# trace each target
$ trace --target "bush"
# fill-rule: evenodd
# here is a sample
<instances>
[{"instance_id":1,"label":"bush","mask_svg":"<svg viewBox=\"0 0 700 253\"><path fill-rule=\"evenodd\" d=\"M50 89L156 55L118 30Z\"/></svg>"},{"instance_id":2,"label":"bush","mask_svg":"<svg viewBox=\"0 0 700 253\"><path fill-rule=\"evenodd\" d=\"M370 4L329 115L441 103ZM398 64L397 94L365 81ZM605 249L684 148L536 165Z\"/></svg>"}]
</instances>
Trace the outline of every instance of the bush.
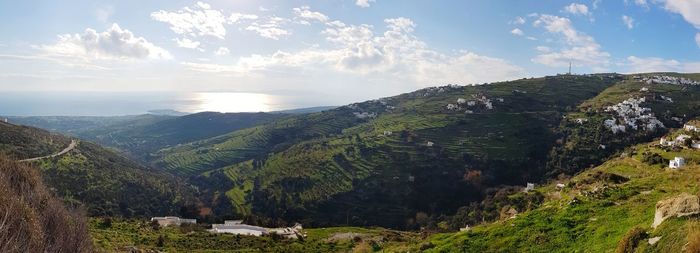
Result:
<instances>
[{"instance_id":1,"label":"bush","mask_svg":"<svg viewBox=\"0 0 700 253\"><path fill-rule=\"evenodd\" d=\"M69 211L63 204L48 191L36 169L10 160L6 157L0 155L0 225L0 252L92 252L92 241L88 235L84 213L75 210Z\"/></svg>"},{"instance_id":2,"label":"bush","mask_svg":"<svg viewBox=\"0 0 700 253\"><path fill-rule=\"evenodd\" d=\"M635 248L637 247L638 243L646 237L646 233L645 230L639 227L634 227L626 233L623 237L618 243L617 247L615 251L617 253L630 253L634 252Z\"/></svg>"},{"instance_id":3,"label":"bush","mask_svg":"<svg viewBox=\"0 0 700 253\"><path fill-rule=\"evenodd\" d=\"M643 154L642 161L643 162L647 164L650 165L662 164L664 161L663 157L656 153L646 152Z\"/></svg>"}]
</instances>

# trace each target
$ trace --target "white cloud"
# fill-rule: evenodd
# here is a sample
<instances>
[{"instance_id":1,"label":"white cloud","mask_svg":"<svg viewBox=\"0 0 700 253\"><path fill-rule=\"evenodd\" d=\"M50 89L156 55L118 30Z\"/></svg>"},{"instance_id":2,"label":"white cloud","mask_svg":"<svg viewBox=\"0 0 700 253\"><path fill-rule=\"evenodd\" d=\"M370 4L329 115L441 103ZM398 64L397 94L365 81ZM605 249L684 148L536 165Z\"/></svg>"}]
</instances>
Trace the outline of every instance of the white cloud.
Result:
<instances>
[{"instance_id":1,"label":"white cloud","mask_svg":"<svg viewBox=\"0 0 700 253\"><path fill-rule=\"evenodd\" d=\"M55 57L73 59L89 62L93 60L138 59L172 59L171 54L165 50L152 44L142 37L136 37L131 31L121 28L115 22L107 31L99 33L93 29L87 28L83 34L63 34L58 36L58 41L54 44L38 46L38 48L45 52L49 57Z\"/></svg>"},{"instance_id":2,"label":"white cloud","mask_svg":"<svg viewBox=\"0 0 700 253\"><path fill-rule=\"evenodd\" d=\"M231 14L228 19L228 23L233 24L238 23L245 20L256 20L259 18L258 16L254 14L250 14L238 13L237 12Z\"/></svg>"},{"instance_id":3,"label":"white cloud","mask_svg":"<svg viewBox=\"0 0 700 253\"><path fill-rule=\"evenodd\" d=\"M648 9L649 9L649 5L647 1L648 0L633 0L633 3L638 6ZM630 2L630 0L624 0L625 4L629 4Z\"/></svg>"},{"instance_id":4,"label":"white cloud","mask_svg":"<svg viewBox=\"0 0 700 253\"><path fill-rule=\"evenodd\" d=\"M567 66L571 62L577 66L583 66L596 67L607 66L609 63L610 54L601 50L601 46L591 37L576 30L569 19L557 16L549 15L540 15L533 25L537 27L543 27L549 32L563 37L564 47L558 51L554 51L541 54L532 59L532 61L538 63L553 67L558 67Z\"/></svg>"},{"instance_id":5,"label":"white cloud","mask_svg":"<svg viewBox=\"0 0 700 253\"><path fill-rule=\"evenodd\" d=\"M227 55L231 52L230 51L228 48L224 47L219 47L215 52L215 54L220 56Z\"/></svg>"},{"instance_id":6,"label":"white cloud","mask_svg":"<svg viewBox=\"0 0 700 253\"><path fill-rule=\"evenodd\" d=\"M666 0L664 7L668 11L680 14L685 20L696 28L700 30L700 1L694 0ZM695 40L700 48L700 33L695 35Z\"/></svg>"},{"instance_id":7,"label":"white cloud","mask_svg":"<svg viewBox=\"0 0 700 253\"><path fill-rule=\"evenodd\" d=\"M176 38L175 40L178 46L179 47L192 49L196 49L199 48L200 42L198 41L194 41L187 38L183 38L183 39Z\"/></svg>"},{"instance_id":8,"label":"white cloud","mask_svg":"<svg viewBox=\"0 0 700 253\"><path fill-rule=\"evenodd\" d=\"M512 21L509 23L517 25L521 25L526 23L526 20L522 17L519 16L517 17Z\"/></svg>"},{"instance_id":9,"label":"white cloud","mask_svg":"<svg viewBox=\"0 0 700 253\"><path fill-rule=\"evenodd\" d=\"M564 11L571 14L578 15L588 16L591 14L587 6L583 4L573 3L572 3L569 5L564 7Z\"/></svg>"},{"instance_id":10,"label":"white cloud","mask_svg":"<svg viewBox=\"0 0 700 253\"><path fill-rule=\"evenodd\" d=\"M665 5L665 9L672 12L680 14L685 20L700 30L700 1L694 0L666 0Z\"/></svg>"},{"instance_id":11,"label":"white cloud","mask_svg":"<svg viewBox=\"0 0 700 253\"><path fill-rule=\"evenodd\" d=\"M189 7L185 7L177 11L173 12L161 10L151 13L151 18L155 20L167 23L170 25L170 29L174 32L181 35L187 35L192 37L203 36L212 36L217 38L224 39L226 34L226 29L224 25L227 21L227 19L220 10L213 10L209 4L201 2L197 2L194 6Z\"/></svg>"},{"instance_id":12,"label":"white cloud","mask_svg":"<svg viewBox=\"0 0 700 253\"><path fill-rule=\"evenodd\" d=\"M418 87L439 83L473 83L516 78L524 74L524 70L502 59L484 56L471 52L461 51L455 54L444 54L430 48L413 34L416 25L412 20L405 18L385 19L386 29L382 34L375 34L374 27L366 24L356 25L347 25L339 21L329 22L323 33L332 46L324 49L316 46L295 52L278 51L270 55L255 55L239 58L237 62L230 65L208 64L185 62L184 65L196 71L249 75L259 72L278 72L287 70L291 73L342 73L379 78L389 78L393 81L412 84Z\"/></svg>"},{"instance_id":13,"label":"white cloud","mask_svg":"<svg viewBox=\"0 0 700 253\"><path fill-rule=\"evenodd\" d=\"M633 29L634 27L634 22L635 22L633 18L626 15L623 15L622 18L623 23L627 26L628 29Z\"/></svg>"},{"instance_id":14,"label":"white cloud","mask_svg":"<svg viewBox=\"0 0 700 253\"><path fill-rule=\"evenodd\" d=\"M597 9L602 1L603 0L595 0L592 2L592 6L594 10Z\"/></svg>"},{"instance_id":15,"label":"white cloud","mask_svg":"<svg viewBox=\"0 0 700 253\"><path fill-rule=\"evenodd\" d=\"M287 19L274 16L265 19L260 22L254 22L244 29L246 30L256 32L260 36L266 38L277 40L284 38L291 35L291 31L283 28L283 25L290 21Z\"/></svg>"},{"instance_id":16,"label":"white cloud","mask_svg":"<svg viewBox=\"0 0 700 253\"><path fill-rule=\"evenodd\" d=\"M514 35L521 36L525 35L524 34L524 33L521 29L517 28L514 29L509 32Z\"/></svg>"},{"instance_id":17,"label":"white cloud","mask_svg":"<svg viewBox=\"0 0 700 253\"><path fill-rule=\"evenodd\" d=\"M300 23L303 24L308 25L310 21L314 21L323 23L328 21L328 17L324 14L319 12L311 11L310 7L308 6L302 6L297 8L293 8L293 11L295 15L295 20Z\"/></svg>"},{"instance_id":18,"label":"white cloud","mask_svg":"<svg viewBox=\"0 0 700 253\"><path fill-rule=\"evenodd\" d=\"M676 60L670 59L666 59L654 57L642 58L634 56L631 56L626 59L626 61L618 65L628 67L627 72L632 73L661 72L700 72L700 62L681 62Z\"/></svg>"},{"instance_id":19,"label":"white cloud","mask_svg":"<svg viewBox=\"0 0 700 253\"><path fill-rule=\"evenodd\" d=\"M370 7L370 3L373 2L377 1L375 0L356 0L355 4L360 7L365 8Z\"/></svg>"}]
</instances>

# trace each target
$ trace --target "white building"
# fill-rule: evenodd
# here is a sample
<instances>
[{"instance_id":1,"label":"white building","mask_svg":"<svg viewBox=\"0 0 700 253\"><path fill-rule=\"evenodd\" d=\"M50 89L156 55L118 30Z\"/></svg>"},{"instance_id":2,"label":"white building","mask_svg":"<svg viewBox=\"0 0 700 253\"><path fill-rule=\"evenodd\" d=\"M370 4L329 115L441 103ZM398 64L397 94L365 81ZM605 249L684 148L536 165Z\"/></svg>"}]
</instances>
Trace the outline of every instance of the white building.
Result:
<instances>
[{"instance_id":1,"label":"white building","mask_svg":"<svg viewBox=\"0 0 700 253\"><path fill-rule=\"evenodd\" d=\"M686 124L685 123L684 128L687 131L691 131L700 132L700 129L693 125Z\"/></svg>"},{"instance_id":2,"label":"white building","mask_svg":"<svg viewBox=\"0 0 700 253\"><path fill-rule=\"evenodd\" d=\"M297 223L292 227L280 228L268 228L244 224L243 225L242 220L228 220L221 224L212 224L212 229L208 230L212 233L223 233L240 235L259 236L270 234L274 233L281 236L292 239L296 239L300 236L303 236L302 231L303 228L301 224Z\"/></svg>"},{"instance_id":3,"label":"white building","mask_svg":"<svg viewBox=\"0 0 700 253\"><path fill-rule=\"evenodd\" d=\"M677 169L680 168L685 165L685 159L682 157L675 157L674 159L669 161L669 167L673 169Z\"/></svg>"},{"instance_id":4,"label":"white building","mask_svg":"<svg viewBox=\"0 0 700 253\"><path fill-rule=\"evenodd\" d=\"M462 98L458 98L457 101L458 104L465 104L467 102L466 99Z\"/></svg>"},{"instance_id":5,"label":"white building","mask_svg":"<svg viewBox=\"0 0 700 253\"><path fill-rule=\"evenodd\" d=\"M198 220L194 219L183 219L178 217L172 216L167 216L163 217L154 217L150 220L153 222L153 221L157 221L160 226L171 226L171 225L175 226L179 226L182 224L196 224Z\"/></svg>"},{"instance_id":6,"label":"white building","mask_svg":"<svg viewBox=\"0 0 700 253\"><path fill-rule=\"evenodd\" d=\"M562 183L557 183L556 186L557 189L562 189L566 187L566 185Z\"/></svg>"},{"instance_id":7,"label":"white building","mask_svg":"<svg viewBox=\"0 0 700 253\"><path fill-rule=\"evenodd\" d=\"M525 188L524 191L524 192L528 192L534 190L535 188L535 184L533 183L527 183Z\"/></svg>"},{"instance_id":8,"label":"white building","mask_svg":"<svg viewBox=\"0 0 700 253\"><path fill-rule=\"evenodd\" d=\"M431 147L434 146L434 142L428 141L427 141L426 145L427 147Z\"/></svg>"},{"instance_id":9,"label":"white building","mask_svg":"<svg viewBox=\"0 0 700 253\"><path fill-rule=\"evenodd\" d=\"M393 132L391 131L384 131L383 134L385 136L389 136L393 134Z\"/></svg>"},{"instance_id":10,"label":"white building","mask_svg":"<svg viewBox=\"0 0 700 253\"><path fill-rule=\"evenodd\" d=\"M209 232L216 233L224 233L242 235L261 236L269 233L266 228L255 226L243 224L232 224L226 223L224 224L212 224L212 228Z\"/></svg>"},{"instance_id":11,"label":"white building","mask_svg":"<svg viewBox=\"0 0 700 253\"><path fill-rule=\"evenodd\" d=\"M449 110L455 110L459 109L459 106L454 104L449 104L445 107Z\"/></svg>"}]
</instances>

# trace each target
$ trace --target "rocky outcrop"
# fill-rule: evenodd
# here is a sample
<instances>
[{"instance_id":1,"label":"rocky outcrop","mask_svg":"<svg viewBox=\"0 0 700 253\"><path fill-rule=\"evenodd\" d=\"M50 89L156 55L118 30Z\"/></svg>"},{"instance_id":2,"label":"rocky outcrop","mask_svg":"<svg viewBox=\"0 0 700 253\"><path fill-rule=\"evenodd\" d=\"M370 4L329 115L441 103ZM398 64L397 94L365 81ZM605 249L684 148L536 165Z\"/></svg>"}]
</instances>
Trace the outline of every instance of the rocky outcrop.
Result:
<instances>
[{"instance_id":1,"label":"rocky outcrop","mask_svg":"<svg viewBox=\"0 0 700 253\"><path fill-rule=\"evenodd\" d=\"M700 214L700 200L697 195L692 195L687 193L683 193L676 197L671 198L657 202L655 216L654 221L652 227L655 228L659 225L666 219L672 217L680 217L692 215L696 214Z\"/></svg>"}]
</instances>

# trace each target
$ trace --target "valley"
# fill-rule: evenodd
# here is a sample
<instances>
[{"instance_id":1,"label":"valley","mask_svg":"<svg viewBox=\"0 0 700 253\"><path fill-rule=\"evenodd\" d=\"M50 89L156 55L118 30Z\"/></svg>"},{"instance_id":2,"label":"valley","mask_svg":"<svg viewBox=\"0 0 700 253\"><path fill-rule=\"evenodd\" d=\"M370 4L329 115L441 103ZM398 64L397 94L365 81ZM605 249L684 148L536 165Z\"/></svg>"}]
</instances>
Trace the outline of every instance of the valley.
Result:
<instances>
[{"instance_id":1,"label":"valley","mask_svg":"<svg viewBox=\"0 0 700 253\"><path fill-rule=\"evenodd\" d=\"M626 75L607 73L602 74L549 76L470 86L447 85L338 107L294 113L199 113L182 116L148 115L109 117L8 117L10 123L0 123L0 152L35 167L50 190L68 206L84 208L89 219L86 223L97 247L109 251L124 251L130 248L172 251L221 251L254 249L265 252L343 252L362 249L393 252L503 252L504 248L522 251L575 251L584 248L594 252L607 252L625 243L636 252L678 252L692 243L699 224L696 215L668 219L656 229L651 229L656 202L686 193L697 195L699 151L691 147L699 137L689 126L698 126L700 110L699 74L653 73ZM247 224L272 227L287 227L299 221L309 237L293 240L266 236L214 235L207 231L207 225L240 218ZM197 226L157 227L146 221L151 217L172 215L197 219ZM662 146L658 138L675 139L687 134L688 146ZM685 163L681 169L668 169L668 161L682 156ZM658 237L657 243L652 245L643 240Z\"/></svg>"}]
</instances>

